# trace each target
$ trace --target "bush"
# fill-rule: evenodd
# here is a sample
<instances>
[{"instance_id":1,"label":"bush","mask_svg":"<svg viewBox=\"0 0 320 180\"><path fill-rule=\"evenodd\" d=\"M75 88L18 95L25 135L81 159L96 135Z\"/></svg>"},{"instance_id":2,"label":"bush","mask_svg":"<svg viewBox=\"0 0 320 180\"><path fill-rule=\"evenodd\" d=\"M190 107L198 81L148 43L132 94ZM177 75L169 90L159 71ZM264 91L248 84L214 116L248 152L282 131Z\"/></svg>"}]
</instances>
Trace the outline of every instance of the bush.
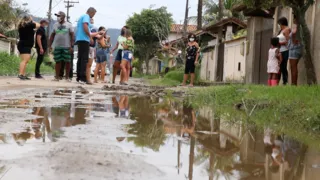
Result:
<instances>
[{"instance_id":1,"label":"bush","mask_svg":"<svg viewBox=\"0 0 320 180\"><path fill-rule=\"evenodd\" d=\"M176 70L170 71L163 77L166 79L168 79L181 82L183 81L184 72L183 71L179 69L180 70Z\"/></svg>"},{"instance_id":2,"label":"bush","mask_svg":"<svg viewBox=\"0 0 320 180\"><path fill-rule=\"evenodd\" d=\"M5 75L9 76L13 75L17 75L19 71L20 62L20 58L18 56L7 54L9 53L4 52L0 52L0 75ZM35 67L36 61L35 59L31 59L28 64L26 69L26 73L28 74L32 74L33 75L35 71ZM54 69L53 68L48 66L43 65L42 64L41 69L42 74L52 74L54 73Z\"/></svg>"}]
</instances>

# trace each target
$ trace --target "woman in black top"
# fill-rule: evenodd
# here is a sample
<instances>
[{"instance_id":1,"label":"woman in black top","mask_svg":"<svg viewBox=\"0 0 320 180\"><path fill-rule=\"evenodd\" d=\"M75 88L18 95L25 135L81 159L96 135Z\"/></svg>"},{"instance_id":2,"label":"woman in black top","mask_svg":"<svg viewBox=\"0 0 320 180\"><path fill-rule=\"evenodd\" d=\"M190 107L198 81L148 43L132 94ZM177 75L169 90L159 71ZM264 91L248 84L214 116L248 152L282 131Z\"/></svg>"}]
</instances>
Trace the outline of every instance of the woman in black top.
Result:
<instances>
[{"instance_id":1,"label":"woman in black top","mask_svg":"<svg viewBox=\"0 0 320 180\"><path fill-rule=\"evenodd\" d=\"M188 43L186 51L187 51L186 58L185 72L183 81L182 86L185 86L188 79L188 75L190 74L191 75L190 86L192 87L194 83L195 75L195 67L197 63L198 65L199 49L200 49L198 43L194 40L196 40L196 38L195 34L192 34L192 33L188 35Z\"/></svg>"},{"instance_id":2,"label":"woman in black top","mask_svg":"<svg viewBox=\"0 0 320 180\"><path fill-rule=\"evenodd\" d=\"M18 28L19 36L18 48L20 55L21 60L19 74L18 78L22 80L29 80L31 79L25 76L25 72L27 64L31 57L31 50L34 45L34 41L35 29L38 29L40 26L40 24L33 22L31 16L26 15L28 16L24 16L19 24Z\"/></svg>"}]
</instances>

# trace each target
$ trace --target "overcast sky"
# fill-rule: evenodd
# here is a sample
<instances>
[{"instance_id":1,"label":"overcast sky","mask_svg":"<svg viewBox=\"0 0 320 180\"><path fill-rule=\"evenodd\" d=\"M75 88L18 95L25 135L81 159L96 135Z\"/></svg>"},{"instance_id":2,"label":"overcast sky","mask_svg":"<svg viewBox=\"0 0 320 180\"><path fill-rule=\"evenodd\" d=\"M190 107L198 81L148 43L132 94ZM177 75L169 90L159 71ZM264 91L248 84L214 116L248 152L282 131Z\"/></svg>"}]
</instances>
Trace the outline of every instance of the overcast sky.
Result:
<instances>
[{"instance_id":1,"label":"overcast sky","mask_svg":"<svg viewBox=\"0 0 320 180\"><path fill-rule=\"evenodd\" d=\"M142 9L147 8L151 5L155 5L155 7L167 6L169 12L173 14L173 18L177 24L183 23L184 16L185 10L185 6L186 0L79 0L80 4L75 4L75 7L70 9L71 22L74 24L79 17L86 12L87 8L91 6L96 8L98 12L94 18L95 20L95 25L98 26L102 25L111 28L121 28L125 24L126 20L131 15L135 12L139 13ZM42 17L46 16L48 10L49 0L17 0L15 1L20 4L27 3L29 4L25 7L34 15ZM61 10L66 12L64 0L53 0L53 13L57 12ZM189 0L190 7L189 16L195 16L197 13L197 0Z\"/></svg>"}]
</instances>

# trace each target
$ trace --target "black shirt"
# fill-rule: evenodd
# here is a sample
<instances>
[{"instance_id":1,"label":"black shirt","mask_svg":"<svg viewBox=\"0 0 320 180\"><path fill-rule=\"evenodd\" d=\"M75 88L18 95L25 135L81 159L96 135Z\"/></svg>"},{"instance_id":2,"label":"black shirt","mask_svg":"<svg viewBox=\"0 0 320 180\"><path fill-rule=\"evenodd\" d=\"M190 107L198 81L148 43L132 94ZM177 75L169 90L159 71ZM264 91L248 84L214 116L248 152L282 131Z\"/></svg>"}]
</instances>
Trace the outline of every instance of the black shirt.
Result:
<instances>
[{"instance_id":1,"label":"black shirt","mask_svg":"<svg viewBox=\"0 0 320 180\"><path fill-rule=\"evenodd\" d=\"M36 35L36 39L35 37L36 44L36 48L39 48L39 46L37 42L37 36L40 35L41 37L41 41L43 49L46 49L47 48L47 44L46 33L45 33L46 31L44 27L41 27L37 30Z\"/></svg>"},{"instance_id":2,"label":"black shirt","mask_svg":"<svg viewBox=\"0 0 320 180\"><path fill-rule=\"evenodd\" d=\"M31 23L28 23L24 26L23 27L19 27L18 31L19 33L19 40L20 38L19 44L23 46L29 47L33 47L34 45L34 36L35 32L34 29L36 28L36 24L33 22L29 22Z\"/></svg>"}]
</instances>

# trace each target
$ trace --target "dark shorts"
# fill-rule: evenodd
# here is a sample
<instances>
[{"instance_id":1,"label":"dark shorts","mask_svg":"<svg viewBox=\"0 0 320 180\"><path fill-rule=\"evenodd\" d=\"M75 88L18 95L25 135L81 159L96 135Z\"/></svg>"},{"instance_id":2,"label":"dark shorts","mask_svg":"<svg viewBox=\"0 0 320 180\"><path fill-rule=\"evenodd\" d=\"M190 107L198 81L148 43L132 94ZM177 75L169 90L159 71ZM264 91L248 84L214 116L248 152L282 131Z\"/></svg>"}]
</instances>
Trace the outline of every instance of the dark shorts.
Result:
<instances>
[{"instance_id":1,"label":"dark shorts","mask_svg":"<svg viewBox=\"0 0 320 180\"><path fill-rule=\"evenodd\" d=\"M56 47L58 48L55 48L53 53L55 62L70 62L71 60L71 54L69 48L62 48Z\"/></svg>"},{"instance_id":2,"label":"dark shorts","mask_svg":"<svg viewBox=\"0 0 320 180\"><path fill-rule=\"evenodd\" d=\"M195 58L189 58L191 59L187 59L185 69L185 74L190 74L191 72L191 74L195 73Z\"/></svg>"},{"instance_id":3,"label":"dark shorts","mask_svg":"<svg viewBox=\"0 0 320 180\"><path fill-rule=\"evenodd\" d=\"M18 44L18 46L17 47L20 54L31 54L31 51L32 47L25 46Z\"/></svg>"},{"instance_id":4,"label":"dark shorts","mask_svg":"<svg viewBox=\"0 0 320 180\"><path fill-rule=\"evenodd\" d=\"M123 50L122 55L122 59L127 61L129 62L133 61L132 60L133 55L131 51L127 50Z\"/></svg>"},{"instance_id":5,"label":"dark shorts","mask_svg":"<svg viewBox=\"0 0 320 180\"><path fill-rule=\"evenodd\" d=\"M123 50L121 49L119 49L116 56L115 61L121 61L122 59L122 54Z\"/></svg>"}]
</instances>

